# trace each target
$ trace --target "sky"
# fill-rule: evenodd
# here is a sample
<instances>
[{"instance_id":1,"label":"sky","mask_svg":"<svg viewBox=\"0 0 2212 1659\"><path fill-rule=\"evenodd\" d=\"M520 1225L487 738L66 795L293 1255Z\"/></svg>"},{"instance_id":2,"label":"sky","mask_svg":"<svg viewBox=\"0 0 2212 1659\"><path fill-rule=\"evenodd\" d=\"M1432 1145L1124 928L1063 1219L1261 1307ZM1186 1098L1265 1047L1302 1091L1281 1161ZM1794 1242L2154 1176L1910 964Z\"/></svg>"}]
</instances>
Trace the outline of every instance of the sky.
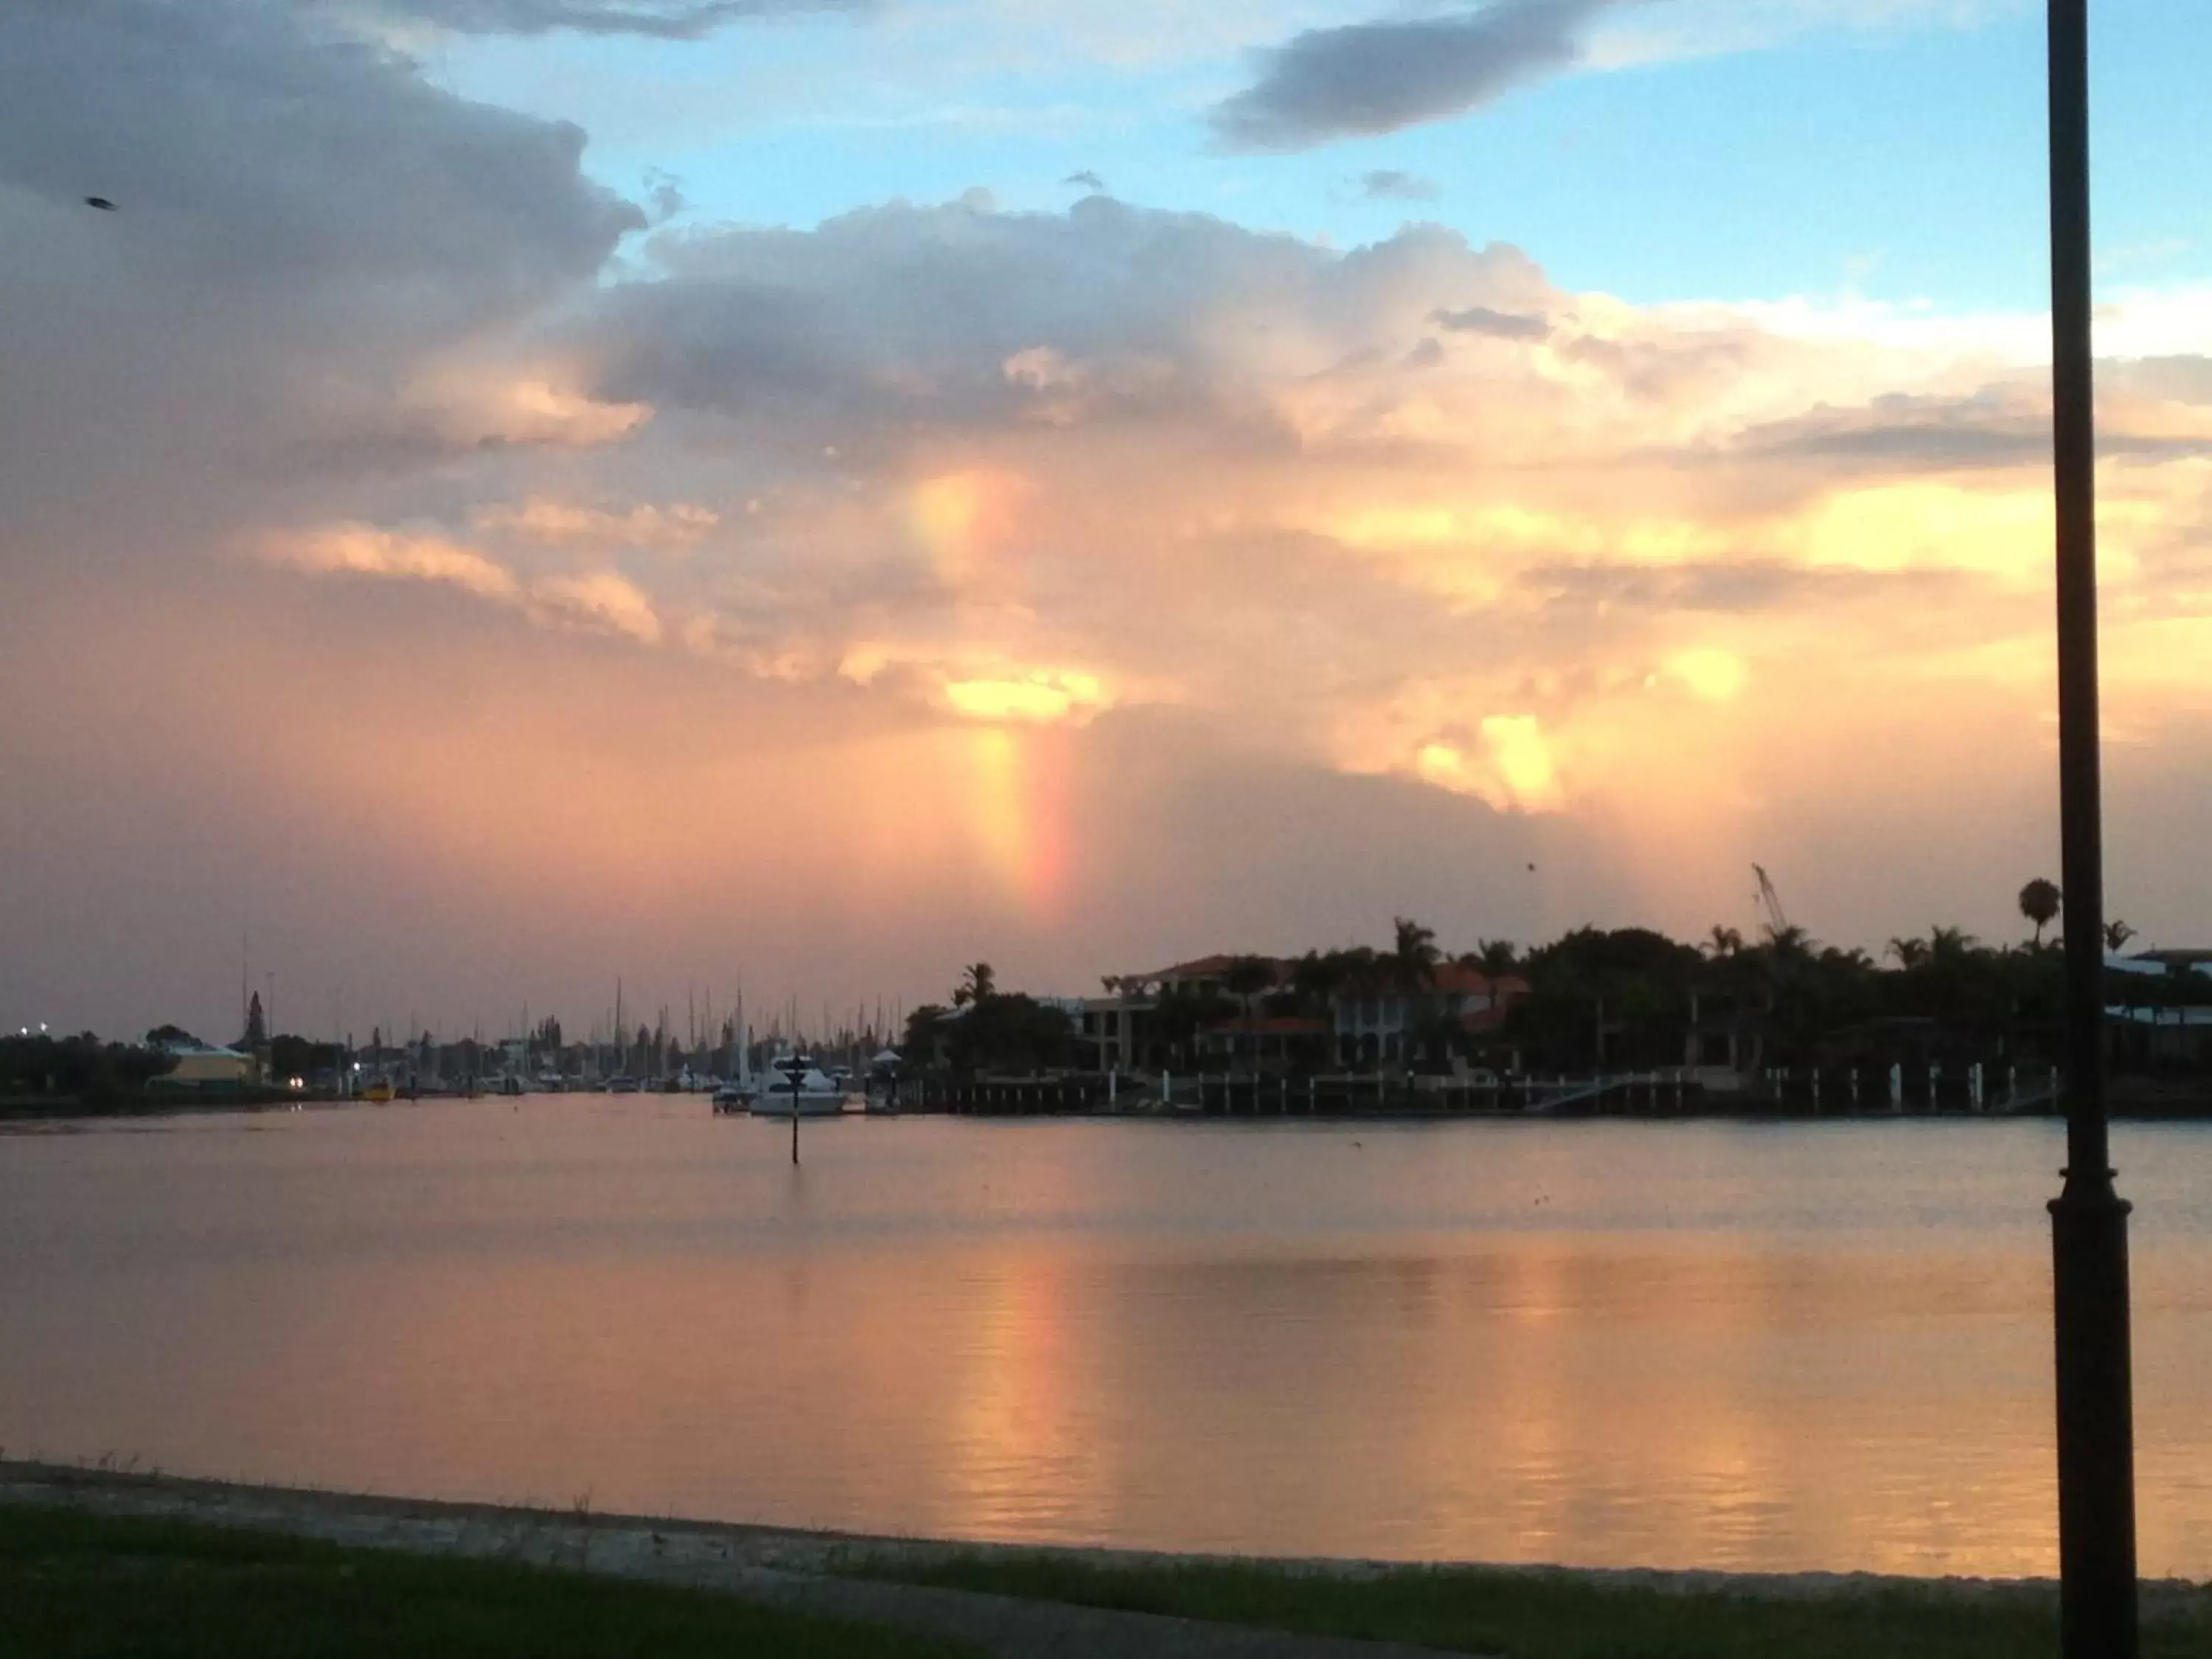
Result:
<instances>
[{"instance_id":1,"label":"sky","mask_svg":"<svg viewBox=\"0 0 2212 1659\"><path fill-rule=\"evenodd\" d=\"M586 1030L623 982L627 1009L841 1012L939 998L979 957L1008 985L1066 994L1196 954L1378 942L1410 914L1456 949L1595 925L1753 928L1753 861L1817 938L1870 951L1940 922L2009 940L2021 884L2057 870L2041 7L2028 0L21 0L0 83L0 1024L234 1034L244 982L292 1030L510 1031L548 1012ZM2109 908L2157 945L2212 944L2212 112L2189 79L2212 52L2212 9L2100 0L2094 77Z\"/></svg>"}]
</instances>

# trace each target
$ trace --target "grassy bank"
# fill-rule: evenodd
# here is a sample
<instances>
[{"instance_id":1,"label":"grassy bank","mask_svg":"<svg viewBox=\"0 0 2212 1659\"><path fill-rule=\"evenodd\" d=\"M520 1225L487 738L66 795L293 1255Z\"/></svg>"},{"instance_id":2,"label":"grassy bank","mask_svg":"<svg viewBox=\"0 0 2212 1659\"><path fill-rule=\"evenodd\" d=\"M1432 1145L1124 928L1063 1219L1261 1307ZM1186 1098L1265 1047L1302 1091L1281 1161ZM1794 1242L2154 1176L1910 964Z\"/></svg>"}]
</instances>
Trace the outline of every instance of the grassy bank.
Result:
<instances>
[{"instance_id":1,"label":"grassy bank","mask_svg":"<svg viewBox=\"0 0 2212 1659\"><path fill-rule=\"evenodd\" d=\"M64 1510L0 1506L0 1646L10 1659L79 1659L125 1655L170 1659L393 1659L396 1655L438 1655L442 1659L976 1659L975 1650L957 1644L750 1605L726 1596L502 1564L343 1549L315 1541L169 1522L97 1517Z\"/></svg>"},{"instance_id":2,"label":"grassy bank","mask_svg":"<svg viewBox=\"0 0 2212 1659\"><path fill-rule=\"evenodd\" d=\"M932 1559L860 1556L842 1570L867 1576L1024 1597L1522 1659L2049 1659L2058 1651L2056 1591L2037 1587L1868 1586L1798 1594L1644 1586L1564 1573L1415 1568L1356 1575L1225 1563L1098 1565L1068 1555L988 1553ZM2146 1625L2143 1659L2212 1659L2212 1609L2203 1598Z\"/></svg>"}]
</instances>

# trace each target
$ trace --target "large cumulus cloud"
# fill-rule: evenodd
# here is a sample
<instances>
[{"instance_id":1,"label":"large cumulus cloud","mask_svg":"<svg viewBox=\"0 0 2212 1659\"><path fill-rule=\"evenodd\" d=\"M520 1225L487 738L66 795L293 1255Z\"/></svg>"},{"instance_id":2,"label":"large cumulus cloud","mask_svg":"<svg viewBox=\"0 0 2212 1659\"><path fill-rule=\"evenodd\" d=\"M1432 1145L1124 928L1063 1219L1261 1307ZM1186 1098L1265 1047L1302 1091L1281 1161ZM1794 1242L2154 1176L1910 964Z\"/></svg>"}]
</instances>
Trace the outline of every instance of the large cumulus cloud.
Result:
<instances>
[{"instance_id":1,"label":"large cumulus cloud","mask_svg":"<svg viewBox=\"0 0 2212 1659\"><path fill-rule=\"evenodd\" d=\"M1096 198L1060 214L1002 213L981 197L936 206L890 204L802 231L724 228L653 244L645 276L608 290L563 335L602 404L659 410L658 423L611 473L665 491L675 450L715 451L728 471L702 498L717 519L681 563L605 550L655 606L660 638L776 679L851 684L939 711L1072 720L1146 703L1230 720L1255 745L1343 769L1397 772L1512 810L1553 811L1653 788L1652 757L1689 744L1676 763L1698 771L1694 732L1781 716L1813 663L1886 653L1961 667L1961 621L1991 663L2035 652L2046 617L2039 372L1999 349L1882 340L1880 331L1790 329L1726 307L1639 308L1557 289L1525 255L1419 226L1352 252ZM2191 499L2204 417L2172 395L2189 378L2172 368L2113 375L2109 452L2146 470L2116 482L2112 569L2171 608L2177 500ZM472 534L515 569L518 597L545 568L539 553Z\"/></svg>"},{"instance_id":2,"label":"large cumulus cloud","mask_svg":"<svg viewBox=\"0 0 2212 1659\"><path fill-rule=\"evenodd\" d=\"M1538 307L1552 291L1532 262L1509 247L1471 252L1450 233L1418 228L1344 258L1291 237L1255 234L1212 216L1150 211L1094 196L1062 215L1001 213L982 197L933 208L898 204L846 215L811 232L732 230L669 240L655 248L661 276L616 292L593 319L606 395L662 400L741 417L768 411L780 431L857 433L905 429L918 418L951 426L1167 415L1204 408L1212 416L1274 418L1273 393L1285 381L1329 372L1386 344L1417 340L1437 304Z\"/></svg>"}]
</instances>

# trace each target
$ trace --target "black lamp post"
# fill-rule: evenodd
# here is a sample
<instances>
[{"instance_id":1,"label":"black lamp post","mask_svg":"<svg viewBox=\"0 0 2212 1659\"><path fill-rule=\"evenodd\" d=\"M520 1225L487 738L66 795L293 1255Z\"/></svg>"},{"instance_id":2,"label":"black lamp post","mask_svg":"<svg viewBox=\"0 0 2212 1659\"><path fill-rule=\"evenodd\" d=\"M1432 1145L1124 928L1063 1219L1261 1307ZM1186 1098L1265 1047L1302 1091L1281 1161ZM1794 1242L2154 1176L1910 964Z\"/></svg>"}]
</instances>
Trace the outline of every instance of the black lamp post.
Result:
<instances>
[{"instance_id":1,"label":"black lamp post","mask_svg":"<svg viewBox=\"0 0 2212 1659\"><path fill-rule=\"evenodd\" d=\"M2063 1652L2065 1659L2136 1659L2138 1653L2127 1225L2130 1206L2117 1195L2109 1160L2104 1048L2105 1033L2088 113L2087 0L2050 0L2050 105L2058 665L2064 947L2068 1162L2062 1194L2052 1204Z\"/></svg>"}]
</instances>

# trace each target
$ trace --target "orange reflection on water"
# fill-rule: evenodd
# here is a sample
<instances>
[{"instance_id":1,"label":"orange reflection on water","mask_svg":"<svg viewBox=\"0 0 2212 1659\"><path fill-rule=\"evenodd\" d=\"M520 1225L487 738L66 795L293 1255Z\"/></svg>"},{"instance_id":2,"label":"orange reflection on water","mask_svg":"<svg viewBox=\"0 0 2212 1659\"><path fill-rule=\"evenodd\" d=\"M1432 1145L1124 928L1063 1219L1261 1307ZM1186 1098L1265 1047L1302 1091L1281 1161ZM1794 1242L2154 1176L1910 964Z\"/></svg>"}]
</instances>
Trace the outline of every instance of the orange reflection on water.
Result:
<instances>
[{"instance_id":1,"label":"orange reflection on water","mask_svg":"<svg viewBox=\"0 0 2212 1659\"><path fill-rule=\"evenodd\" d=\"M1971 1573L2046 1572L2053 1566L2047 1243L2033 1209L2053 1152L2039 1125L1879 1126L1835 1135L1615 1125L1287 1131L1115 1124L848 1123L810 1127L799 1172L775 1127L596 1101L531 1103L532 1121L478 1106L293 1119L266 1132L9 1139L0 1159L0 1215L27 1248L0 1251L0 1439L28 1452L137 1455L178 1471L884 1531L1289 1554ZM2212 1372L2212 1250L2185 1198L2212 1163L2212 1137L2172 1136L2130 1164L2148 1214L2136 1249L2142 1557L2151 1573L2212 1571L2212 1446L2197 1404Z\"/></svg>"}]
</instances>

